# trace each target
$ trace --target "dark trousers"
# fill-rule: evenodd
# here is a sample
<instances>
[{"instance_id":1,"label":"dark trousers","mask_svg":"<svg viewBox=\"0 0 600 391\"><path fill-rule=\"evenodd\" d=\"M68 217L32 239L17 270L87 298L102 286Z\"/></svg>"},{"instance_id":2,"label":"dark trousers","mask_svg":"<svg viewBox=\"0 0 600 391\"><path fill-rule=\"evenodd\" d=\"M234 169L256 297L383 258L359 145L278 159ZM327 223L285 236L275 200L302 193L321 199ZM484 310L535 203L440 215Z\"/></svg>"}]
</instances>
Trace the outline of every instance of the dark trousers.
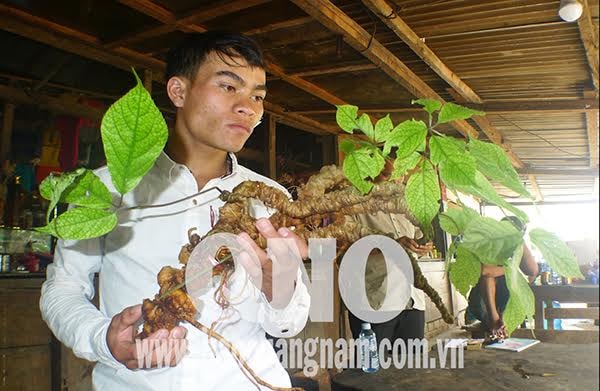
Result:
<instances>
[{"instance_id":1,"label":"dark trousers","mask_svg":"<svg viewBox=\"0 0 600 391\"><path fill-rule=\"evenodd\" d=\"M373 323L371 327L375 334L378 341L380 341L384 338L388 338L392 344L397 339L403 339L405 342L409 339L420 339L424 338L425 317L425 311L411 309L403 311L396 317L387 322L377 324ZM363 321L358 318L349 312L349 321L352 334L354 339L358 339Z\"/></svg>"}]
</instances>

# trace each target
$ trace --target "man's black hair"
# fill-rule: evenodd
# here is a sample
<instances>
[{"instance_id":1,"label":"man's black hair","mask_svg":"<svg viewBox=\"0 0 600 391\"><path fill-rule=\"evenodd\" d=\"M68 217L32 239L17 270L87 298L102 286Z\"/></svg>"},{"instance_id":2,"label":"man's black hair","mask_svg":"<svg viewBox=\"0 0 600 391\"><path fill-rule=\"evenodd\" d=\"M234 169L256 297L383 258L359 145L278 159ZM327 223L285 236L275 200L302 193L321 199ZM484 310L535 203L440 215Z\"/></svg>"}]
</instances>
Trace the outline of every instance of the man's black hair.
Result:
<instances>
[{"instance_id":1,"label":"man's black hair","mask_svg":"<svg viewBox=\"0 0 600 391\"><path fill-rule=\"evenodd\" d=\"M262 51L256 41L242 34L224 31L210 31L203 33L198 33L188 34L180 44L170 50L167 59L167 65L166 69L165 80L169 80L172 76L183 76L194 81L198 67L205 61L207 55L214 52L226 63L234 65L238 65L236 59L243 59L251 66L264 69L265 67Z\"/></svg>"}]
</instances>

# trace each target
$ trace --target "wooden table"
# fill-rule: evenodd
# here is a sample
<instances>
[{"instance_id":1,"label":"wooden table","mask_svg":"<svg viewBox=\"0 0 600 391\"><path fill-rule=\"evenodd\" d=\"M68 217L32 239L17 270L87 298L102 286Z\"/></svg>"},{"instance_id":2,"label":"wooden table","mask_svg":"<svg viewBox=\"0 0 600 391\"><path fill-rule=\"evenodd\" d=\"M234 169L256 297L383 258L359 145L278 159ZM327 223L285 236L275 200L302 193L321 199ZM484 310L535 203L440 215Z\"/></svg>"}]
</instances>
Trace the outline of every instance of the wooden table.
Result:
<instances>
[{"instance_id":1,"label":"wooden table","mask_svg":"<svg viewBox=\"0 0 600 391\"><path fill-rule=\"evenodd\" d=\"M535 329L544 329L543 321L547 318L551 319L558 318L578 318L597 319L598 308L560 309L552 309L552 301L556 301L560 303L579 303L596 304L600 301L599 294L600 290L598 285L551 285L531 286L535 296ZM550 319L547 324L549 329L553 329L553 323Z\"/></svg>"},{"instance_id":2,"label":"wooden table","mask_svg":"<svg viewBox=\"0 0 600 391\"><path fill-rule=\"evenodd\" d=\"M597 390L599 371L599 344L561 345L563 344L541 343L519 353L485 349L477 351L464 351L464 369L397 369L392 367L373 374L365 374L359 369L346 370L332 378L332 391L383 390L396 390L409 391L413 390L454 391L475 390L479 391L494 390L543 390L547 391L558 390ZM555 376L544 377L532 375L525 379L519 369L529 373L551 373ZM429 356L438 357L434 349Z\"/></svg>"}]
</instances>

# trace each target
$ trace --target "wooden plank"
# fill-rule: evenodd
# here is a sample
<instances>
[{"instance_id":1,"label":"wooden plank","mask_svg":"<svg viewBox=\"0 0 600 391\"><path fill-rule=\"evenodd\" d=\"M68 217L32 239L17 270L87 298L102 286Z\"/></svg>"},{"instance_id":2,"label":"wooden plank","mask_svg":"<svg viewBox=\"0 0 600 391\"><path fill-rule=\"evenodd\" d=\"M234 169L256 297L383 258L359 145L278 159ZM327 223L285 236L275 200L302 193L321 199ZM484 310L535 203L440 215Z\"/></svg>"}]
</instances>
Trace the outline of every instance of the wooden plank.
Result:
<instances>
[{"instance_id":1,"label":"wooden plank","mask_svg":"<svg viewBox=\"0 0 600 391\"><path fill-rule=\"evenodd\" d=\"M586 112L586 127L589 149L590 168L598 168L599 158L599 114L598 110L594 111L590 111ZM598 100L594 91L584 91L584 96L587 98L593 99L597 102Z\"/></svg>"},{"instance_id":2,"label":"wooden plank","mask_svg":"<svg viewBox=\"0 0 600 391\"><path fill-rule=\"evenodd\" d=\"M600 319L599 309L597 308L545 308L545 318L549 320L554 319L591 319L595 320Z\"/></svg>"},{"instance_id":3,"label":"wooden plank","mask_svg":"<svg viewBox=\"0 0 600 391\"><path fill-rule=\"evenodd\" d=\"M164 24L174 24L176 21L176 17L172 12L158 4L152 1L142 0L118 0L120 3L138 11L157 20Z\"/></svg>"},{"instance_id":4,"label":"wooden plank","mask_svg":"<svg viewBox=\"0 0 600 391\"><path fill-rule=\"evenodd\" d=\"M256 28L244 31L244 34L249 36L262 34L267 33L278 30L283 29L300 26L308 23L314 20L310 17L306 16L280 22L277 22Z\"/></svg>"},{"instance_id":5,"label":"wooden plank","mask_svg":"<svg viewBox=\"0 0 600 391\"><path fill-rule=\"evenodd\" d=\"M274 115L268 115L268 134L267 132L268 141L267 146L268 144L267 153L268 171L267 171L270 178L275 180L277 177L277 172L276 149L276 123Z\"/></svg>"},{"instance_id":6,"label":"wooden plank","mask_svg":"<svg viewBox=\"0 0 600 391\"><path fill-rule=\"evenodd\" d=\"M404 21L385 0L363 0L363 3L368 7L399 37L444 80L469 102L478 103L482 103L482 99L447 66L425 43Z\"/></svg>"},{"instance_id":7,"label":"wooden plank","mask_svg":"<svg viewBox=\"0 0 600 391\"><path fill-rule=\"evenodd\" d=\"M528 177L532 188L536 203L537 202L543 201L544 199L539 186L536 178L533 174L529 174Z\"/></svg>"},{"instance_id":8,"label":"wooden plank","mask_svg":"<svg viewBox=\"0 0 600 391\"><path fill-rule=\"evenodd\" d=\"M333 32L343 35L346 42L374 63L416 97L432 98L442 101L444 100L409 68L361 26L328 0L311 1L307 0L293 0L291 1ZM455 121L451 123L459 132L467 137L478 137L478 132L465 121Z\"/></svg>"},{"instance_id":9,"label":"wooden plank","mask_svg":"<svg viewBox=\"0 0 600 391\"><path fill-rule=\"evenodd\" d=\"M379 69L376 65L372 63L365 64L353 64L332 66L318 67L316 68L292 71L288 72L292 76L306 77L309 76L318 76L328 74L332 74L352 72Z\"/></svg>"},{"instance_id":10,"label":"wooden plank","mask_svg":"<svg viewBox=\"0 0 600 391\"><path fill-rule=\"evenodd\" d=\"M323 100L324 101L333 105L342 105L347 104L345 101L337 97L329 92L314 84L299 77L300 76L287 75L282 68L277 65L268 62L266 71L294 86L301 89L306 92Z\"/></svg>"},{"instance_id":11,"label":"wooden plank","mask_svg":"<svg viewBox=\"0 0 600 391\"><path fill-rule=\"evenodd\" d=\"M582 42L584 46L593 84L597 94L599 89L599 69L598 48L599 42L597 26L596 28L592 22L592 16L588 2L588 0L581 0L580 2L583 7L583 11L582 15L578 21L578 25Z\"/></svg>"},{"instance_id":12,"label":"wooden plank","mask_svg":"<svg viewBox=\"0 0 600 391\"><path fill-rule=\"evenodd\" d=\"M525 175L548 176L565 176L570 177L574 176L581 177L599 177L598 169L543 169L525 168L527 169L518 170L517 169L518 173Z\"/></svg>"},{"instance_id":13,"label":"wooden plank","mask_svg":"<svg viewBox=\"0 0 600 391\"><path fill-rule=\"evenodd\" d=\"M0 147L0 163L2 163L6 160L11 149L13 127L14 119L14 115L15 105L12 103L5 103L3 111L2 132L0 139L1 142Z\"/></svg>"},{"instance_id":14,"label":"wooden plank","mask_svg":"<svg viewBox=\"0 0 600 391\"><path fill-rule=\"evenodd\" d=\"M542 285L538 286L532 286L532 289L536 298L542 300L553 300L566 303L597 303L600 301L599 294L599 289L598 285L593 286L591 285Z\"/></svg>"}]
</instances>

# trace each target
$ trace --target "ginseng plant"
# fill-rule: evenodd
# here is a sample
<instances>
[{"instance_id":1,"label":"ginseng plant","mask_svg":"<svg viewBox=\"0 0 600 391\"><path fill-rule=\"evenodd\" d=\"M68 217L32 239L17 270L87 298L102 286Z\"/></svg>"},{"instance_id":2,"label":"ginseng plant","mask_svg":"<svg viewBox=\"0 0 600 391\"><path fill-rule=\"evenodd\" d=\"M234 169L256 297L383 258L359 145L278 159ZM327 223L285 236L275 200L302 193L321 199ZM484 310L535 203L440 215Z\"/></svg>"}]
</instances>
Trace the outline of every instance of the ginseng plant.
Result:
<instances>
[{"instance_id":1,"label":"ginseng plant","mask_svg":"<svg viewBox=\"0 0 600 391\"><path fill-rule=\"evenodd\" d=\"M436 130L436 125L482 113L450 103L442 104L434 100L420 99L413 102L423 106L429 115L429 124L413 119L394 126L389 115L373 123L367 114L358 115L358 107L346 105L337 107L336 119L341 129L349 133L362 132L365 138L341 142L340 148L346 155L342 170L335 166L325 166L298 190L298 199L292 202L286 194L263 183L246 181L229 191L219 190L224 204L219 211L219 219L211 230L201 237L190 227L188 243L184 243L178 256L182 269L164 266L157 276L159 292L154 298L144 300L142 312L145 321L140 338L162 328L171 329L182 321L186 321L226 346L243 368L244 373L255 384L278 390L258 377L231 343L214 331L214 324L209 327L198 322L196 308L187 294L185 283L185 268L191 253L204 237L217 232L239 233L246 232L264 249L267 241L256 230L254 218L247 213L250 200L255 198L278 211L269 218L275 228L290 227L302 238L337 238L339 255L358 239L376 232L346 217L358 214L381 211L404 214L430 238L432 234L431 222L438 215L443 230L463 239L452 244L449 253L457 259L449 267L450 278L460 292L466 294L479 278L481 262L504 265L511 296L503 318L510 332L533 312L533 295L518 267L524 234L508 223L483 217L461 204L461 208L440 212L440 187L442 183L450 189L469 194L496 205L527 221L525 214L499 197L487 178L494 180L529 197L502 149L492 144L472 139L467 142L445 136ZM119 211L149 206L122 206L123 195L133 190L150 169L165 146L168 133L164 119L136 74L137 85L109 108L103 118L101 128L102 140L112 183L118 194L113 202L113 195L93 171L82 168L67 173L50 175L40 185L40 194L50 201L46 226L37 229L63 239L83 240L107 235L119 224ZM540 249L548 263L562 276L581 277L573 256L565 245L552 234L536 228L528 234L533 244ZM221 283L214 297L224 310L230 305L224 287L232 274L233 264L230 251L224 247L214 256L218 263L212 270L202 272L221 276ZM414 257L410 255L415 275L414 285L427 293L448 323L454 321L438 294L427 282ZM393 174L389 181L378 181L387 160L393 163ZM51 219L51 215L59 202L70 204L71 209ZM405 177L406 186L396 179Z\"/></svg>"}]
</instances>

